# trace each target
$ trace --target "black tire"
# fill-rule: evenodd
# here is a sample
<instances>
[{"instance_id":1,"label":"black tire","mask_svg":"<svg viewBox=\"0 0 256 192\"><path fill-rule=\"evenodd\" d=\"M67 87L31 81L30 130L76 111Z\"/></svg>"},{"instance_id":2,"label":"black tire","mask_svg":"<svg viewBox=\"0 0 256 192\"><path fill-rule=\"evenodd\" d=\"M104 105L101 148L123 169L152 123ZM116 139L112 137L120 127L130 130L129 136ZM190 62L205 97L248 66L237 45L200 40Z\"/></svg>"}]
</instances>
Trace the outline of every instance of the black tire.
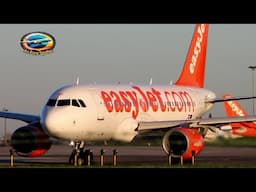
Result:
<instances>
[{"instance_id":1,"label":"black tire","mask_svg":"<svg viewBox=\"0 0 256 192\"><path fill-rule=\"evenodd\" d=\"M90 164L93 164L93 153L89 150L85 150L83 154L84 162L85 165L88 165L88 155L90 155Z\"/></svg>"},{"instance_id":2,"label":"black tire","mask_svg":"<svg viewBox=\"0 0 256 192\"><path fill-rule=\"evenodd\" d=\"M70 156L69 157L68 163L71 165L74 165L75 152L72 152Z\"/></svg>"}]
</instances>

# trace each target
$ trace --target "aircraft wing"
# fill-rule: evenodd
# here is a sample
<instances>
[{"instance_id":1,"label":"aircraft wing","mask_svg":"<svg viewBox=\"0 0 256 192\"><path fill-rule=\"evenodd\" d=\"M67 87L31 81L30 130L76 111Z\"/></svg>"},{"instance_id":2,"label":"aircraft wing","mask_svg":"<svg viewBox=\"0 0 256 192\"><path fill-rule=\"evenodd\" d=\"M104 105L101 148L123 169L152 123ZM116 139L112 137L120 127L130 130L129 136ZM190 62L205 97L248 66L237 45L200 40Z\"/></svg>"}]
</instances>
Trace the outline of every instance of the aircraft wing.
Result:
<instances>
[{"instance_id":1,"label":"aircraft wing","mask_svg":"<svg viewBox=\"0 0 256 192\"><path fill-rule=\"evenodd\" d=\"M29 114L14 113L12 112L0 112L0 117L11 119L20 120L28 123L35 122L39 122L40 120L40 116Z\"/></svg>"},{"instance_id":2,"label":"aircraft wing","mask_svg":"<svg viewBox=\"0 0 256 192\"><path fill-rule=\"evenodd\" d=\"M150 121L139 122L138 131L150 130L159 129L169 128L180 127L184 126L185 127L202 127L213 126L217 128L218 128L221 126L226 125L230 123L241 122L251 122L256 121L256 116L239 116L237 117L221 117L213 118L197 119L174 121L154 121L148 122Z\"/></svg>"},{"instance_id":3,"label":"aircraft wing","mask_svg":"<svg viewBox=\"0 0 256 192\"><path fill-rule=\"evenodd\" d=\"M209 100L204 101L207 103L213 103L222 102L234 100L243 100L252 99L256 98L256 96L246 96L244 97L236 97L222 98L217 98Z\"/></svg>"}]
</instances>

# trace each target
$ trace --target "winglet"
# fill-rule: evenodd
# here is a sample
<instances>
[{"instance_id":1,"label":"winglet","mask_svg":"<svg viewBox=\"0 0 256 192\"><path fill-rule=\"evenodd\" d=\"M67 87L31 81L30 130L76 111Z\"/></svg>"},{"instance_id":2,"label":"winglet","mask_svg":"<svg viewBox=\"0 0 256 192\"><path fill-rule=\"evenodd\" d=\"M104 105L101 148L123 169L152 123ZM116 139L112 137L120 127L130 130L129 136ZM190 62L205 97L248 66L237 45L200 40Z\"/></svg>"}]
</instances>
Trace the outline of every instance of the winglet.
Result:
<instances>
[{"instance_id":1,"label":"winglet","mask_svg":"<svg viewBox=\"0 0 256 192\"><path fill-rule=\"evenodd\" d=\"M197 24L195 27L194 33L191 42L187 55L182 72L179 77L175 84L177 85L190 86L198 87L203 88L204 86L205 72L206 58L207 48L208 36L209 24Z\"/></svg>"}]
</instances>

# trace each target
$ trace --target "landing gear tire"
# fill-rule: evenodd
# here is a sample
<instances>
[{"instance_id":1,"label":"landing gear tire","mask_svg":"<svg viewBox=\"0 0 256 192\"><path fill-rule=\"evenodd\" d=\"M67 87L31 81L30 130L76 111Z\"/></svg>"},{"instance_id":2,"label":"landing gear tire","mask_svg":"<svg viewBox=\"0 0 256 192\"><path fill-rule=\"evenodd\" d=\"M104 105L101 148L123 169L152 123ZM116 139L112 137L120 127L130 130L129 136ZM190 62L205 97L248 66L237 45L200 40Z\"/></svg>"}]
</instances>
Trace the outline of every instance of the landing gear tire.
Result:
<instances>
[{"instance_id":1,"label":"landing gear tire","mask_svg":"<svg viewBox=\"0 0 256 192\"><path fill-rule=\"evenodd\" d=\"M80 158L79 156L77 164L80 166L84 164L84 160L81 156Z\"/></svg>"},{"instance_id":2,"label":"landing gear tire","mask_svg":"<svg viewBox=\"0 0 256 192\"><path fill-rule=\"evenodd\" d=\"M91 165L93 162L93 154L90 149L85 150L84 143L83 141L79 142L75 142L72 153L70 154L69 161L68 159L69 164L74 165L80 165L78 166L85 165Z\"/></svg>"},{"instance_id":3,"label":"landing gear tire","mask_svg":"<svg viewBox=\"0 0 256 192\"><path fill-rule=\"evenodd\" d=\"M172 157L171 163L175 165L180 164L180 158L174 157Z\"/></svg>"},{"instance_id":4,"label":"landing gear tire","mask_svg":"<svg viewBox=\"0 0 256 192\"><path fill-rule=\"evenodd\" d=\"M81 150L78 155L77 158L77 165L81 166L82 165L88 165L88 155L90 155L90 164L93 164L93 152L92 152L89 150L81 151L83 150ZM70 156L68 161L70 165L74 165L75 163L75 155L77 155L75 151L73 151Z\"/></svg>"},{"instance_id":5,"label":"landing gear tire","mask_svg":"<svg viewBox=\"0 0 256 192\"><path fill-rule=\"evenodd\" d=\"M75 156L75 152L73 151L70 156L68 162L70 165L74 165Z\"/></svg>"},{"instance_id":6,"label":"landing gear tire","mask_svg":"<svg viewBox=\"0 0 256 192\"><path fill-rule=\"evenodd\" d=\"M84 164L87 165L89 164L88 161L89 160L90 160L90 164L94 164L93 163L93 152L90 151L90 150L86 150L83 152ZM90 159L88 157L89 155Z\"/></svg>"}]
</instances>

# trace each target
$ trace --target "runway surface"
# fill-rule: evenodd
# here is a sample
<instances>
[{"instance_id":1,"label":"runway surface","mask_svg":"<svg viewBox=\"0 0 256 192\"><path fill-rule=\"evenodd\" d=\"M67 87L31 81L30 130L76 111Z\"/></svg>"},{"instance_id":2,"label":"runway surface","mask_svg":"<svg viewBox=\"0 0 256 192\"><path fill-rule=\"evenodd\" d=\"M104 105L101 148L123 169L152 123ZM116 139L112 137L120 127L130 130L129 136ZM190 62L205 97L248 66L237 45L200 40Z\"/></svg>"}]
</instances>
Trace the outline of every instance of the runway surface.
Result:
<instances>
[{"instance_id":1,"label":"runway surface","mask_svg":"<svg viewBox=\"0 0 256 192\"><path fill-rule=\"evenodd\" d=\"M104 165L113 165L114 158L113 157L113 150L116 149L117 151L116 161L117 165L122 166L130 166L132 165L137 166L141 165L141 166L150 164L157 165L168 165L168 156L164 152L161 146L158 147L154 146L88 146L92 151L94 155L94 164L100 164L100 153L101 149L105 149L104 158ZM195 162L197 165L204 164L202 165L211 164L215 165L224 163L229 165L234 164L247 167L256 167L256 148L250 147L214 147L206 146L202 152L196 157ZM14 153L14 165L29 165L62 164L68 164L68 159L72 149L71 146L65 145L53 145L47 153L40 157L32 158L21 157ZM10 165L10 158L9 147L5 147L1 146L0 149L0 166L2 167Z\"/></svg>"}]
</instances>

